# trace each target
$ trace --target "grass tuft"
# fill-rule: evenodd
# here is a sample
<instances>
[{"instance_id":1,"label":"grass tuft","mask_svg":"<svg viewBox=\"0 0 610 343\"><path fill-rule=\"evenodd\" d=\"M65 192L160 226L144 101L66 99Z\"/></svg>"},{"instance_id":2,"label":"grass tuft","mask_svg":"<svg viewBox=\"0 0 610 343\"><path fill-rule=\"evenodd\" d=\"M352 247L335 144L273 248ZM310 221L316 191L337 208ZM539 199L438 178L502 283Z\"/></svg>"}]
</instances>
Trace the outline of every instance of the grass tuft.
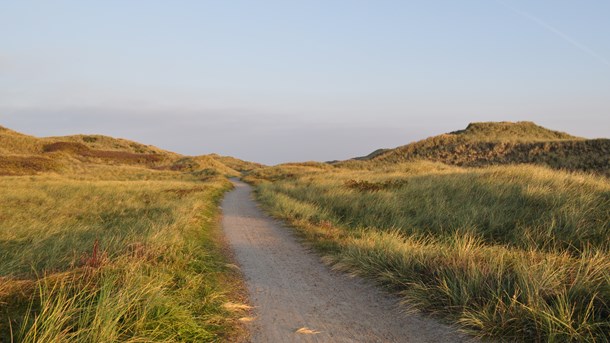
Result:
<instances>
[{"instance_id":1,"label":"grass tuft","mask_svg":"<svg viewBox=\"0 0 610 343\"><path fill-rule=\"evenodd\" d=\"M413 162L380 169L313 168L309 166L281 166L253 172L248 178L257 180L257 198L273 215L290 221L300 233L325 255L324 260L338 270L374 279L400 295L406 308L431 313L458 325L462 330L478 337L517 341L545 342L549 341L610 342L610 246L607 238L610 233L610 184L606 178L584 174L562 172L534 166L511 166L470 169L446 166L428 162Z\"/></svg>"},{"instance_id":2,"label":"grass tuft","mask_svg":"<svg viewBox=\"0 0 610 343\"><path fill-rule=\"evenodd\" d=\"M240 301L239 274L231 268L222 251L217 229L218 202L223 193L232 186L225 178L218 176L202 181L190 174L134 168L100 167L92 166L80 175L47 175L0 178L0 261L0 342L56 342L60 341L101 342L185 341L208 342L234 339L243 334L239 324L240 311L224 307L227 303Z\"/></svg>"}]
</instances>

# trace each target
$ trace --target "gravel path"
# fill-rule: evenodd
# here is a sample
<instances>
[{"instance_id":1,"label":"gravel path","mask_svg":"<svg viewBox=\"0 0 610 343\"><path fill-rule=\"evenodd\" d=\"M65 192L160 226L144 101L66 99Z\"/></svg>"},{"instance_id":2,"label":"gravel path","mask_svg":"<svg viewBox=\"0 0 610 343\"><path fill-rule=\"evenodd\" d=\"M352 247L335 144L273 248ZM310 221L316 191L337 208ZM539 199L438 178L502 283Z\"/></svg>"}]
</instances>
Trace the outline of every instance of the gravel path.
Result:
<instances>
[{"instance_id":1,"label":"gravel path","mask_svg":"<svg viewBox=\"0 0 610 343\"><path fill-rule=\"evenodd\" d=\"M402 314L397 307L397 299L385 294L370 283L357 278L350 278L323 265L318 257L300 244L291 231L261 212L252 199L250 186L240 181L234 181L236 189L227 194L222 204L223 214L222 226L237 261L245 277L251 304L255 307L254 312L256 319L249 323L252 342L463 342L467 340L454 330L431 319L414 314Z\"/></svg>"}]
</instances>

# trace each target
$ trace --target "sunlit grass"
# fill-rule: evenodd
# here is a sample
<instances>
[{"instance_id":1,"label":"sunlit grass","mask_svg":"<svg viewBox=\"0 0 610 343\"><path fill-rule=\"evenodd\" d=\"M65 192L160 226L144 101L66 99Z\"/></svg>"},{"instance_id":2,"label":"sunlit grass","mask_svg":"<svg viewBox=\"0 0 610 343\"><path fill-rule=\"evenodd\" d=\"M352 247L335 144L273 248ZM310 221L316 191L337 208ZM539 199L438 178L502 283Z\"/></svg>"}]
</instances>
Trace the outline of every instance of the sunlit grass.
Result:
<instances>
[{"instance_id":1,"label":"sunlit grass","mask_svg":"<svg viewBox=\"0 0 610 343\"><path fill-rule=\"evenodd\" d=\"M217 228L218 202L223 193L231 187L229 182L222 176L197 176L192 174L123 166L75 165L73 173L65 175L50 174L0 178L0 337L1 342L49 342L72 341L84 342L205 341L221 341L238 331L237 312L222 306L228 301L236 302L237 276L221 252Z\"/></svg>"},{"instance_id":2,"label":"sunlit grass","mask_svg":"<svg viewBox=\"0 0 610 343\"><path fill-rule=\"evenodd\" d=\"M607 178L583 174L562 172L535 166L511 166L468 169L427 162L415 162L401 165L350 169L292 165L285 169L281 166L253 172L248 179L257 183L258 198L272 214L288 220L321 251L335 268L376 279L403 297L406 306L440 315L473 335L521 341L610 341L610 183Z\"/></svg>"}]
</instances>

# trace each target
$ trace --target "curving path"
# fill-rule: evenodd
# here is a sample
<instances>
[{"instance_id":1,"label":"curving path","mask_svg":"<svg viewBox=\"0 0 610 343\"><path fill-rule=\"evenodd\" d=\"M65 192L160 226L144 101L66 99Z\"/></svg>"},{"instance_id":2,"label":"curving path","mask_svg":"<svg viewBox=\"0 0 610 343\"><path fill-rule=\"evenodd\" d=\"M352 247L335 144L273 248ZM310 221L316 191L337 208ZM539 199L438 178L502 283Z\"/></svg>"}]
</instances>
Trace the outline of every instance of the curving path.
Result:
<instances>
[{"instance_id":1,"label":"curving path","mask_svg":"<svg viewBox=\"0 0 610 343\"><path fill-rule=\"evenodd\" d=\"M367 282L357 278L349 278L343 274L332 271L320 262L319 258L299 243L290 230L261 212L252 199L250 186L240 181L233 181L236 188L227 194L222 204L223 213L222 226L236 259L245 277L251 303L255 307L254 314L256 319L251 322L251 341L256 342L452 342L462 342L467 340L453 329L428 318L413 314L404 314L397 308L397 300L385 294Z\"/></svg>"}]
</instances>

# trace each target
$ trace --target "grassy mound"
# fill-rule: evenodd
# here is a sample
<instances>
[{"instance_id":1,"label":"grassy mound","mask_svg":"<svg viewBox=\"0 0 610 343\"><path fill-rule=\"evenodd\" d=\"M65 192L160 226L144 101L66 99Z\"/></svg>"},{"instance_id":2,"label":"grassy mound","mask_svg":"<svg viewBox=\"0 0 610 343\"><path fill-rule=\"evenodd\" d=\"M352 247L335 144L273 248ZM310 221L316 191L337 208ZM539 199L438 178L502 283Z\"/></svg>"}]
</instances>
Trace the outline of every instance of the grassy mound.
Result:
<instances>
[{"instance_id":1,"label":"grassy mound","mask_svg":"<svg viewBox=\"0 0 610 343\"><path fill-rule=\"evenodd\" d=\"M87 146L81 143L67 142L61 141L43 145L43 152L47 153L58 152L65 152L79 157L86 158L86 160L95 159L99 159L106 162L112 162L128 164L140 164L153 166L164 160L164 155L153 153L152 154L134 153L127 151L105 150L99 150L91 149Z\"/></svg>"},{"instance_id":2,"label":"grassy mound","mask_svg":"<svg viewBox=\"0 0 610 343\"><path fill-rule=\"evenodd\" d=\"M211 157L188 157L128 141L101 136L77 136L50 138L35 138L0 127L0 289L0 342L180 342L211 342L235 340L245 335L238 322L245 307L228 305L243 302L240 278L227 258L217 224L219 212L218 201L231 185L224 175L239 175L234 169ZM181 164L184 158L203 163L190 169L167 167Z\"/></svg>"},{"instance_id":3,"label":"grassy mound","mask_svg":"<svg viewBox=\"0 0 610 343\"><path fill-rule=\"evenodd\" d=\"M81 164L116 165L128 165L139 166L159 170L170 170L208 175L216 173L221 175L236 176L242 172L261 167L262 165L241 160L231 157L213 154L200 156L185 156L151 146L123 139L99 135L75 135L71 136L39 138L26 135L1 127L0 132L0 174L7 175L34 175L42 172L59 171L61 166L65 166L72 170L84 168Z\"/></svg>"},{"instance_id":4,"label":"grassy mound","mask_svg":"<svg viewBox=\"0 0 610 343\"><path fill-rule=\"evenodd\" d=\"M610 340L610 211L610 183L607 178L587 174L571 173L531 165L467 168L426 161L376 166L369 164L362 168L319 167L299 165L280 166L253 171L248 178L257 184L257 197L273 215L287 220L325 255L325 259L337 269L374 279L400 295L406 306L441 316L475 336L514 341L562 341L597 342Z\"/></svg>"},{"instance_id":5,"label":"grassy mound","mask_svg":"<svg viewBox=\"0 0 610 343\"><path fill-rule=\"evenodd\" d=\"M566 133L552 130L539 126L532 122L522 121L524 122L480 122L470 123L466 129L452 132L448 135L458 136L461 140L479 141L503 141L522 142L545 141L582 139Z\"/></svg>"},{"instance_id":6,"label":"grassy mound","mask_svg":"<svg viewBox=\"0 0 610 343\"><path fill-rule=\"evenodd\" d=\"M22 155L37 154L42 152L42 147L43 143L36 137L25 135L5 128L0 129L0 154L15 155Z\"/></svg>"},{"instance_id":7,"label":"grassy mound","mask_svg":"<svg viewBox=\"0 0 610 343\"><path fill-rule=\"evenodd\" d=\"M544 128L530 122L520 122L516 123L502 122L500 123L472 123L466 129L428 138L424 140L393 149L375 152L367 157L357 158L372 164L390 164L421 159L461 166L473 166L478 167L491 165L512 164L536 164L564 170L593 172L610 176L610 140L606 139L587 140ZM339 163L345 166L355 166L354 162Z\"/></svg>"}]
</instances>

